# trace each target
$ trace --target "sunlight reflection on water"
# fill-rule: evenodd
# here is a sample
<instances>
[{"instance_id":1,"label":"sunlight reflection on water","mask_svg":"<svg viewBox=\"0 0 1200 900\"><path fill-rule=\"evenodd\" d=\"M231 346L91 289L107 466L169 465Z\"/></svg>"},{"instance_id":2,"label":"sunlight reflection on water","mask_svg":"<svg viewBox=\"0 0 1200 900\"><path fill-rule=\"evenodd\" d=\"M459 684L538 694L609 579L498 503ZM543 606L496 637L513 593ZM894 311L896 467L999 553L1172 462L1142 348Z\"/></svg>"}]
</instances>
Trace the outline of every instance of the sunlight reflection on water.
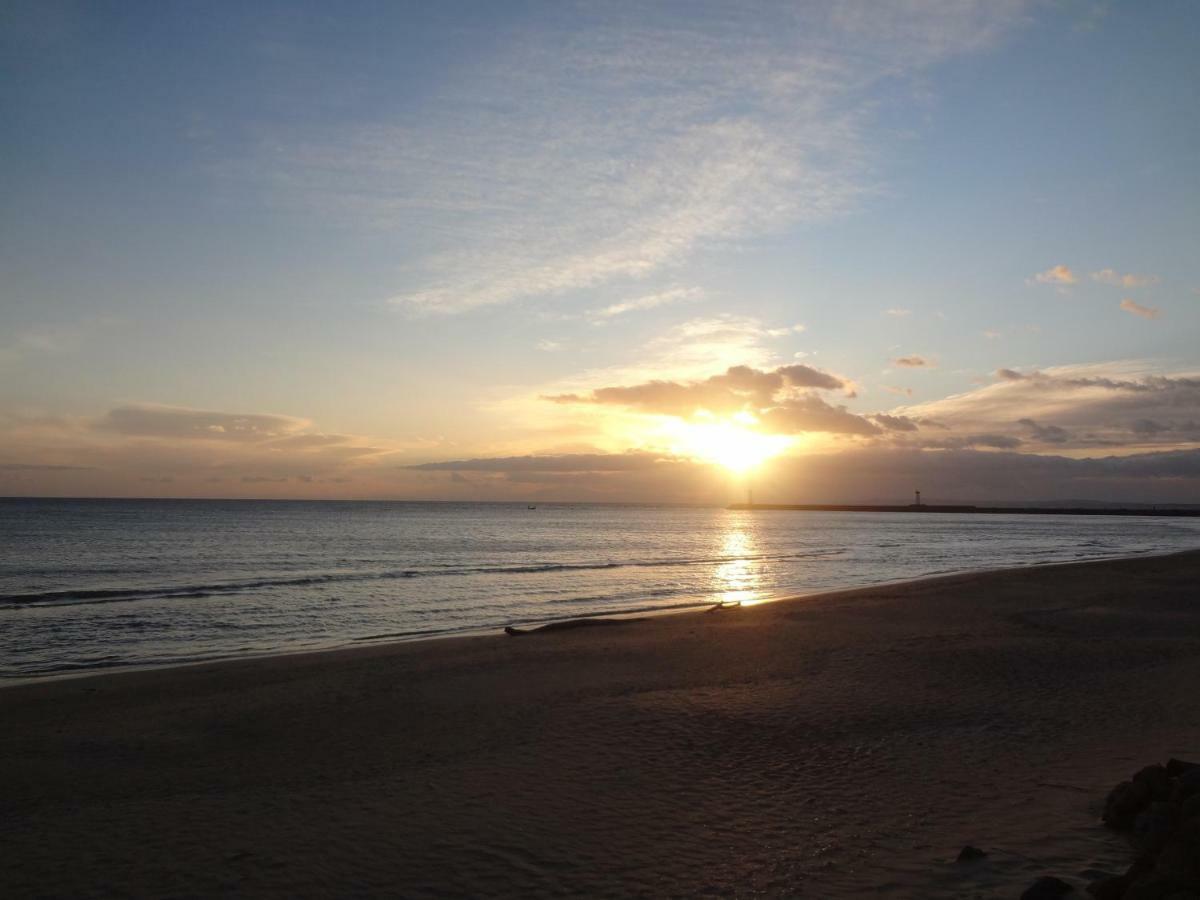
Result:
<instances>
[{"instance_id":1,"label":"sunlight reflection on water","mask_svg":"<svg viewBox=\"0 0 1200 900\"><path fill-rule=\"evenodd\" d=\"M762 580L762 563L752 557L757 556L755 541L743 520L732 524L732 528L723 535L719 556L734 557L716 567L713 578L715 599L723 603L739 603L749 605L762 602L766 596L760 588Z\"/></svg>"},{"instance_id":2,"label":"sunlight reflection on water","mask_svg":"<svg viewBox=\"0 0 1200 900\"><path fill-rule=\"evenodd\" d=\"M149 665L459 632L591 615L691 609L712 602L758 604L786 596L949 572L1166 551L1200 546L1200 520L1008 515L918 516L882 513L799 512L564 504L463 504L170 501L0 500L0 678L131 665Z\"/></svg>"}]
</instances>

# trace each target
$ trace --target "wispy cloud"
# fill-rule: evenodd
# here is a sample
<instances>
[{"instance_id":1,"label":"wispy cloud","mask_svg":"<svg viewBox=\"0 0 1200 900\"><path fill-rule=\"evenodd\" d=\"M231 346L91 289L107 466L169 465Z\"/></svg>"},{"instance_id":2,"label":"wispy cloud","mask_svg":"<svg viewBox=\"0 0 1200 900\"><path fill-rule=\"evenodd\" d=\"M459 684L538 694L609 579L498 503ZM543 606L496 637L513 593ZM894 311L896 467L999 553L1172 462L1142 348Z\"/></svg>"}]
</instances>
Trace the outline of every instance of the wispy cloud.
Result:
<instances>
[{"instance_id":1,"label":"wispy cloud","mask_svg":"<svg viewBox=\"0 0 1200 900\"><path fill-rule=\"evenodd\" d=\"M912 314L912 310L904 308L889 308L884 312L888 315L894 317L907 317Z\"/></svg>"},{"instance_id":2,"label":"wispy cloud","mask_svg":"<svg viewBox=\"0 0 1200 900\"><path fill-rule=\"evenodd\" d=\"M1127 362L1026 370L1003 368L996 371L995 382L965 393L892 411L920 419L931 418L948 426L950 437L969 434L996 434L1018 439L1030 450L1047 447L1085 452L1184 448L1200 440L1200 377L1190 373L1160 374L1145 363Z\"/></svg>"},{"instance_id":3,"label":"wispy cloud","mask_svg":"<svg viewBox=\"0 0 1200 900\"><path fill-rule=\"evenodd\" d=\"M1096 272L1091 273L1091 280L1109 285L1127 288L1137 288L1157 284L1161 279L1154 275L1128 273L1124 274L1119 273L1110 268L1106 268Z\"/></svg>"},{"instance_id":4,"label":"wispy cloud","mask_svg":"<svg viewBox=\"0 0 1200 900\"><path fill-rule=\"evenodd\" d=\"M85 466L43 464L11 463L2 463L0 467L0 471L6 472L25 473L68 472L81 472L94 471L94 467Z\"/></svg>"},{"instance_id":5,"label":"wispy cloud","mask_svg":"<svg viewBox=\"0 0 1200 900\"><path fill-rule=\"evenodd\" d=\"M271 135L251 171L287 201L398 232L411 250L394 301L411 311L448 312L638 279L685 261L699 249L752 238L798 222L838 216L875 188L868 130L880 89L958 54L979 51L1023 20L1023 0L898 3L816 5L764 2L749 10L714 2L691 6L686 25L664 5L559 6L559 13L506 33L504 50L447 74L418 115L339 125L337 135Z\"/></svg>"},{"instance_id":6,"label":"wispy cloud","mask_svg":"<svg viewBox=\"0 0 1200 900\"><path fill-rule=\"evenodd\" d=\"M294 434L310 424L306 420L277 415L257 414L237 414L148 404L124 406L111 410L94 424L96 428L131 436L169 438L199 438L211 440L257 441L286 437Z\"/></svg>"},{"instance_id":7,"label":"wispy cloud","mask_svg":"<svg viewBox=\"0 0 1200 900\"><path fill-rule=\"evenodd\" d=\"M1059 444L1068 442L1071 437L1070 431L1056 425L1039 423L1029 417L1018 420L1017 425L1026 428L1035 439L1043 443Z\"/></svg>"},{"instance_id":8,"label":"wispy cloud","mask_svg":"<svg viewBox=\"0 0 1200 900\"><path fill-rule=\"evenodd\" d=\"M891 361L894 365L905 368L932 368L935 364L925 357L918 355L909 355L895 358Z\"/></svg>"},{"instance_id":9,"label":"wispy cloud","mask_svg":"<svg viewBox=\"0 0 1200 900\"><path fill-rule=\"evenodd\" d=\"M629 348L631 362L588 369L540 386L531 393L510 397L495 403L495 411L506 417L516 415L514 404L525 406L527 411L545 408L540 398L546 395L587 393L599 387L617 384L631 384L654 380L701 380L713 372L737 365L768 368L778 364L778 355L774 347L786 336L796 334L791 327L772 327L753 317L727 314L691 318L672 326L639 345Z\"/></svg>"},{"instance_id":10,"label":"wispy cloud","mask_svg":"<svg viewBox=\"0 0 1200 900\"><path fill-rule=\"evenodd\" d=\"M670 328L660 335L646 342L638 354L649 361L641 366L623 367L607 372L593 373L591 377L611 383L611 374L621 373L624 379L639 372L654 373L662 377L684 378L695 377L716 367L743 364L765 367L775 355L772 347L779 339L795 333L791 327L772 327L753 317L728 314L693 318Z\"/></svg>"},{"instance_id":11,"label":"wispy cloud","mask_svg":"<svg viewBox=\"0 0 1200 900\"><path fill-rule=\"evenodd\" d=\"M146 484L171 484L171 490L197 495L212 494L207 485L272 484L297 486L342 483L351 473L370 472L414 445L398 441L374 441L362 436L318 431L308 419L269 413L237 413L150 404L124 404L95 417L68 418L0 416L0 488L52 492L69 486L93 493L144 493Z\"/></svg>"},{"instance_id":12,"label":"wispy cloud","mask_svg":"<svg viewBox=\"0 0 1200 900\"><path fill-rule=\"evenodd\" d=\"M650 309L677 303L696 300L703 296L703 291L696 287L674 287L665 290L633 297L590 312L588 317L596 321L603 321L631 312Z\"/></svg>"},{"instance_id":13,"label":"wispy cloud","mask_svg":"<svg viewBox=\"0 0 1200 900\"><path fill-rule=\"evenodd\" d=\"M1034 275L1030 281L1032 283L1062 286L1069 286L1077 283L1078 279L1074 272L1066 265L1060 264Z\"/></svg>"},{"instance_id":14,"label":"wispy cloud","mask_svg":"<svg viewBox=\"0 0 1200 900\"><path fill-rule=\"evenodd\" d=\"M1129 298L1123 298L1119 305L1122 310L1147 319L1155 319L1160 317L1160 311L1157 307L1152 307L1140 304Z\"/></svg>"},{"instance_id":15,"label":"wispy cloud","mask_svg":"<svg viewBox=\"0 0 1200 900\"><path fill-rule=\"evenodd\" d=\"M919 428L919 423L915 420L909 417L901 415L893 415L880 413L871 416L871 419L880 426L888 430L903 432L916 432Z\"/></svg>"},{"instance_id":16,"label":"wispy cloud","mask_svg":"<svg viewBox=\"0 0 1200 900\"><path fill-rule=\"evenodd\" d=\"M77 349L80 342L80 336L77 329L59 327L24 330L16 332L0 340L0 364L7 362L15 362L32 357L50 354L68 353Z\"/></svg>"},{"instance_id":17,"label":"wispy cloud","mask_svg":"<svg viewBox=\"0 0 1200 900\"><path fill-rule=\"evenodd\" d=\"M659 468L665 464L676 462L676 458L658 453L637 452L603 454L595 453L535 455L463 459L417 464L405 468L430 471L485 472L549 472L572 473L619 472Z\"/></svg>"}]
</instances>

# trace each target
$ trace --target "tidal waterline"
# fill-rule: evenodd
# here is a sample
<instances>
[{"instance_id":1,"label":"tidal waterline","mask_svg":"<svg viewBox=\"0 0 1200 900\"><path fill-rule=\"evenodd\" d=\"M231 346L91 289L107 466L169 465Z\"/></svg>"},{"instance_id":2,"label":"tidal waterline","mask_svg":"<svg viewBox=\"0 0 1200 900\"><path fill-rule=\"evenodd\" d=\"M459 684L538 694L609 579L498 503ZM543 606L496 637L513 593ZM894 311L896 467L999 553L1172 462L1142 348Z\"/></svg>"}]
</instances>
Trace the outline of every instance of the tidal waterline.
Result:
<instances>
[{"instance_id":1,"label":"tidal waterline","mask_svg":"<svg viewBox=\"0 0 1200 900\"><path fill-rule=\"evenodd\" d=\"M325 648L365 641L425 637L607 613L668 610L717 601L759 602L791 595L955 572L1165 552L1200 546L1200 520L998 515L915 516L887 513L744 511L709 508L567 504L485 504L378 502L63 500L0 500L0 677L15 678Z\"/></svg>"}]
</instances>

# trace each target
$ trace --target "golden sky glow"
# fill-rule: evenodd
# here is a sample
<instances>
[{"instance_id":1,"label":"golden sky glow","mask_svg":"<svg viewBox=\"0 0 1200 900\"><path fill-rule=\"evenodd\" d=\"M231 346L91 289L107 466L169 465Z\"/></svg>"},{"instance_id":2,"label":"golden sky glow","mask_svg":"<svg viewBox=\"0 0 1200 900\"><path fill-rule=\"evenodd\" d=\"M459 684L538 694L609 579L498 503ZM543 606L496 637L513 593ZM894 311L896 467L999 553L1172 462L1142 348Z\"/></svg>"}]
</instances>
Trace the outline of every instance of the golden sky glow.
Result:
<instances>
[{"instance_id":1,"label":"golden sky glow","mask_svg":"<svg viewBox=\"0 0 1200 900\"><path fill-rule=\"evenodd\" d=\"M1195 43L1200 7L1183 4L1031 3L1026 0L898 0L681 4L648 0L630 4L476 3L435 15L403 3L340 19L303 3L283 18L254 4L215 10L201 22L168 4L149 19L98 15L85 4L54 4L51 29L37 4L20 4L5 27L12 120L18 122L0 268L0 495L729 502L752 480L758 501L904 501L917 481L945 499L1200 501L1200 290ZM169 55L143 26L171 35Z\"/></svg>"},{"instance_id":2,"label":"golden sky glow","mask_svg":"<svg viewBox=\"0 0 1200 900\"><path fill-rule=\"evenodd\" d=\"M765 434L753 430L754 418L745 414L730 418L717 418L710 415L698 416L696 422L672 419L663 421L661 428L669 449L677 455L718 464L736 473L744 473L766 461L785 452L793 442L792 436Z\"/></svg>"}]
</instances>

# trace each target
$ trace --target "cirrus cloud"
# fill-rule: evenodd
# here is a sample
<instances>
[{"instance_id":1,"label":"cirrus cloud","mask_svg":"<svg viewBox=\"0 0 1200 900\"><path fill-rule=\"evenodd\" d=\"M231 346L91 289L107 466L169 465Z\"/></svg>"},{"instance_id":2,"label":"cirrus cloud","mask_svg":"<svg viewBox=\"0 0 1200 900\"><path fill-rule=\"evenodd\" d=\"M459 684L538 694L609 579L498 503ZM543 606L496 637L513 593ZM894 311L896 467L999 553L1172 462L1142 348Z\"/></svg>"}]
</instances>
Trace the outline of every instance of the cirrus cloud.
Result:
<instances>
[{"instance_id":1,"label":"cirrus cloud","mask_svg":"<svg viewBox=\"0 0 1200 900\"><path fill-rule=\"evenodd\" d=\"M877 188L871 130L882 94L952 57L984 50L1025 21L1026 0L916 4L898 0L868 4L761 2L746 10L711 1L691 5L686 28L668 4L636 4L636 17L622 4L562 4L513 26L486 52L437 79L419 113L389 110L305 134L294 125L265 123L258 152L227 170L268 187L284 206L394 232L403 239L407 257L392 301L407 310L446 313L640 279L693 258L698 251L771 234L800 221L821 221L846 212Z\"/></svg>"},{"instance_id":2,"label":"cirrus cloud","mask_svg":"<svg viewBox=\"0 0 1200 900\"><path fill-rule=\"evenodd\" d=\"M1127 288L1137 288L1156 284L1160 281L1159 276L1133 273L1121 274L1110 268L1106 268L1096 272L1091 273L1091 280L1109 285Z\"/></svg>"},{"instance_id":3,"label":"cirrus cloud","mask_svg":"<svg viewBox=\"0 0 1200 900\"><path fill-rule=\"evenodd\" d=\"M672 287L664 290L627 299L590 312L588 316L595 322L600 322L635 311L647 310L667 305L697 300L703 296L703 291L696 287Z\"/></svg>"},{"instance_id":4,"label":"cirrus cloud","mask_svg":"<svg viewBox=\"0 0 1200 900\"><path fill-rule=\"evenodd\" d=\"M258 441L284 437L308 427L309 421L288 416L265 414L237 414L151 404L122 406L112 409L95 423L95 428L132 436L167 438L197 438L213 440Z\"/></svg>"},{"instance_id":5,"label":"cirrus cloud","mask_svg":"<svg viewBox=\"0 0 1200 900\"><path fill-rule=\"evenodd\" d=\"M1032 283L1065 286L1077 284L1078 279L1074 272L1066 265L1058 264L1033 276Z\"/></svg>"},{"instance_id":6,"label":"cirrus cloud","mask_svg":"<svg viewBox=\"0 0 1200 900\"><path fill-rule=\"evenodd\" d=\"M1143 318L1150 319L1155 319L1159 318L1161 314L1159 308L1143 305L1138 303L1129 298L1123 298L1119 305L1120 309Z\"/></svg>"}]
</instances>

